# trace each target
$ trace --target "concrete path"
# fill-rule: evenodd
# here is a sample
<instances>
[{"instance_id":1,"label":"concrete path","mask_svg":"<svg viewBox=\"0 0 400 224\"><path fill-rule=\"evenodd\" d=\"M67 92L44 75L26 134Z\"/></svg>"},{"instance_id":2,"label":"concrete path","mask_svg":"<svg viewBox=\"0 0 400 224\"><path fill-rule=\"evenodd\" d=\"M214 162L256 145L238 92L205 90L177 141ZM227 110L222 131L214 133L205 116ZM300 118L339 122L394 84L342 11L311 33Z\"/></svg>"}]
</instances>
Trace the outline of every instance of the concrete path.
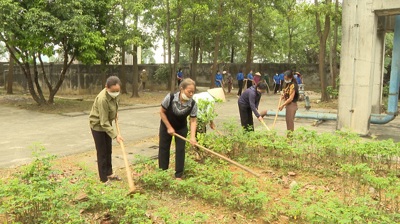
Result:
<instances>
[{"instance_id":1,"label":"concrete path","mask_svg":"<svg viewBox=\"0 0 400 224\"><path fill-rule=\"evenodd\" d=\"M54 154L61 156L92 151L94 150L94 143L90 131L88 123L88 115L84 113L75 113L64 115L59 115L45 114L2 106L0 104L0 129L2 133L2 137L0 140L0 168L16 166L29 162L32 158L32 152L31 148L33 144L38 143L45 147L47 153ZM157 154L157 148L149 146L152 149L134 149L130 146L133 142L137 142L148 138L157 136L160 121L159 114L159 105L154 105L153 107L145 106L130 107L120 111L119 116L121 131L126 143L128 152L131 155L139 154L147 156L153 156ZM239 118L236 97L231 96L226 103L221 104L217 106L217 110L218 116L216 120L217 127L221 127L223 122L229 120L233 120L239 123ZM382 139L392 138L400 142L400 119L396 117L396 120L386 125L371 125L371 133ZM312 126L313 120L297 119L295 126L298 127L303 126L310 129L325 132L331 132L335 130L337 123L332 121L326 122L317 127ZM261 104L260 109L270 109L275 110L278 96L264 96ZM278 118L276 129L279 133L283 134L286 128L284 118ZM274 117L267 117L264 121L271 127ZM255 119L256 129L265 129ZM299 108L300 111L305 109Z\"/></svg>"},{"instance_id":2,"label":"concrete path","mask_svg":"<svg viewBox=\"0 0 400 224\"><path fill-rule=\"evenodd\" d=\"M91 150L94 150L94 143L89 127L87 114L82 114L79 116L66 116L49 114L45 114L8 107L0 106L0 114L1 120L0 129L2 133L2 138L0 141L0 167L7 167L24 164L30 161L32 157L32 152L31 148L36 144L42 145L46 148L46 152L50 154L55 154L60 156L74 154ZM145 139L157 135L159 123L158 106L156 107L139 108L120 111L120 126L122 134L127 143Z\"/></svg>"}]
</instances>

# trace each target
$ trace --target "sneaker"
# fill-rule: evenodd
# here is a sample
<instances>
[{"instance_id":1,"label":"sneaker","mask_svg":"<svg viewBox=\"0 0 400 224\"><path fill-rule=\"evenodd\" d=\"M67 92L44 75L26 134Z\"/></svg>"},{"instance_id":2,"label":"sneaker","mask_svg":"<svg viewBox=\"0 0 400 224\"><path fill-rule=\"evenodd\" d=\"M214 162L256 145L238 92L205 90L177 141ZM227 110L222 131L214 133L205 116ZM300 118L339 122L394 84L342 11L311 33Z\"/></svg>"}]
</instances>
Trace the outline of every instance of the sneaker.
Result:
<instances>
[{"instance_id":1,"label":"sneaker","mask_svg":"<svg viewBox=\"0 0 400 224\"><path fill-rule=\"evenodd\" d=\"M122 178L118 177L120 176L114 175L110 175L109 177L108 175L108 180L111 181L122 181Z\"/></svg>"}]
</instances>

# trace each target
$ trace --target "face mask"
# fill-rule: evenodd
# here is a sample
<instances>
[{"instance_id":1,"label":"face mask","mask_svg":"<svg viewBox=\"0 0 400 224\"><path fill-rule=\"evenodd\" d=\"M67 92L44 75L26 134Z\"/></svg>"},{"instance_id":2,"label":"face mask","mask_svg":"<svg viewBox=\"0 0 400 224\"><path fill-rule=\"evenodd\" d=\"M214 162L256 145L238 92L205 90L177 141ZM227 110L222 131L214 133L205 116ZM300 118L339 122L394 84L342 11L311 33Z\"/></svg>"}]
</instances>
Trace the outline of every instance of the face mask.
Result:
<instances>
[{"instance_id":1,"label":"face mask","mask_svg":"<svg viewBox=\"0 0 400 224\"><path fill-rule=\"evenodd\" d=\"M285 84L286 83L288 84L292 82L292 80L285 80Z\"/></svg>"},{"instance_id":2,"label":"face mask","mask_svg":"<svg viewBox=\"0 0 400 224\"><path fill-rule=\"evenodd\" d=\"M181 95L183 100L187 101L190 100L189 96L188 98L186 94L182 92Z\"/></svg>"},{"instance_id":3,"label":"face mask","mask_svg":"<svg viewBox=\"0 0 400 224\"><path fill-rule=\"evenodd\" d=\"M109 95L113 98L115 98L121 93L119 92L113 92L107 91Z\"/></svg>"}]
</instances>

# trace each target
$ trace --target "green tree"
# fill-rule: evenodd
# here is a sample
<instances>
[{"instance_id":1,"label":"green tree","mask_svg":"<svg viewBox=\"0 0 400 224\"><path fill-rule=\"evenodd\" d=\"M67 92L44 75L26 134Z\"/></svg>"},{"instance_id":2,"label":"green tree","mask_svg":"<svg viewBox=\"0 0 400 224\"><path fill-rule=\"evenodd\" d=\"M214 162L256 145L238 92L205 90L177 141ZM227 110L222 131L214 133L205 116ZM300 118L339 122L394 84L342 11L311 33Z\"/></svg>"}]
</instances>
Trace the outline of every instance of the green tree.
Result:
<instances>
[{"instance_id":1,"label":"green tree","mask_svg":"<svg viewBox=\"0 0 400 224\"><path fill-rule=\"evenodd\" d=\"M88 62L92 62L95 58L95 52L103 45L104 39L96 31L92 29L91 22L96 19L91 15L86 13L96 4L96 1L73 0L66 0L61 3L57 1L31 1L23 0L19 1L7 0L1 0L0 5L0 40L4 42L11 55L22 70L27 80L29 91L35 101L39 104L52 104L55 96L64 81L66 72L71 64L76 58ZM62 70L58 76L58 80L54 83L49 78L45 71L42 56L45 55L50 57L56 54L62 55ZM45 97L39 79L39 72L40 68L49 92L48 100Z\"/></svg>"},{"instance_id":2,"label":"green tree","mask_svg":"<svg viewBox=\"0 0 400 224\"><path fill-rule=\"evenodd\" d=\"M331 7L332 0L326 0L321 4L318 0L314 0L315 6L313 8L313 12L315 16L316 28L316 32L319 39L319 54L318 58L319 66L319 72L321 88L321 101L329 101L330 99L329 95L327 92L327 84L326 61L326 57L327 41L329 36L331 25L331 16L332 12ZM324 20L320 19L324 16Z\"/></svg>"},{"instance_id":3,"label":"green tree","mask_svg":"<svg viewBox=\"0 0 400 224\"><path fill-rule=\"evenodd\" d=\"M118 25L112 27L114 35L117 35L116 41L121 53L122 68L121 75L122 87L124 93L127 93L126 87L127 77L126 79L125 64L125 54L127 53L132 54L134 58L133 63L134 67L132 81L133 79L132 88L132 97L139 97L138 88L138 82L137 82L139 74L138 72L137 53L138 46L144 48L150 44L146 42L148 42L149 38L142 29L139 28L139 24L142 13L147 8L151 7L152 3L148 1L142 0L135 1L123 0L118 0L116 4L120 7L114 18ZM115 30L116 27L122 27L119 29Z\"/></svg>"}]
</instances>

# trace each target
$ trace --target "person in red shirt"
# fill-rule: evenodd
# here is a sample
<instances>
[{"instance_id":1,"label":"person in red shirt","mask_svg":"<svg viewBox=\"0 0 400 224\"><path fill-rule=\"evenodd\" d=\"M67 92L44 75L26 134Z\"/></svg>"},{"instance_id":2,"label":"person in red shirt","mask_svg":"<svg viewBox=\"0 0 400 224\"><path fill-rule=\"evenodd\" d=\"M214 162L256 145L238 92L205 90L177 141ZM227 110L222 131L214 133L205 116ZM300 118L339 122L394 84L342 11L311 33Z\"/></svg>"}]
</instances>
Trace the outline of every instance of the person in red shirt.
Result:
<instances>
[{"instance_id":1,"label":"person in red shirt","mask_svg":"<svg viewBox=\"0 0 400 224\"><path fill-rule=\"evenodd\" d=\"M253 79L254 85L257 85L261 80L261 75L258 71L256 74L255 72L255 75Z\"/></svg>"}]
</instances>

